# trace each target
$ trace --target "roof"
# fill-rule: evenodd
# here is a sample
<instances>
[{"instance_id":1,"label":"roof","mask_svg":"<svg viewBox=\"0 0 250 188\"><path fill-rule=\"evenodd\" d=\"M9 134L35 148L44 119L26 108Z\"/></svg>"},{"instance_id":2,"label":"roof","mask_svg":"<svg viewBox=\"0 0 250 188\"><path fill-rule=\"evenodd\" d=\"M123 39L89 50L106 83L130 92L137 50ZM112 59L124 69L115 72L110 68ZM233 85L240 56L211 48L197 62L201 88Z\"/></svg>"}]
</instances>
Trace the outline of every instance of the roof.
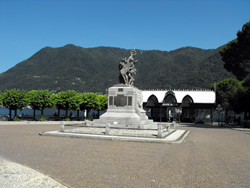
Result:
<instances>
[{"instance_id":1,"label":"roof","mask_svg":"<svg viewBox=\"0 0 250 188\"><path fill-rule=\"evenodd\" d=\"M183 98L186 96L190 96L193 100L194 103L215 104L216 96L214 91L210 90L145 90L143 91L142 92L143 98L143 102L147 102L147 101L151 95L155 95L155 96L158 100L159 103L162 103L164 98L167 95L165 94L169 92L173 93L177 101L177 103L182 103Z\"/></svg>"}]
</instances>

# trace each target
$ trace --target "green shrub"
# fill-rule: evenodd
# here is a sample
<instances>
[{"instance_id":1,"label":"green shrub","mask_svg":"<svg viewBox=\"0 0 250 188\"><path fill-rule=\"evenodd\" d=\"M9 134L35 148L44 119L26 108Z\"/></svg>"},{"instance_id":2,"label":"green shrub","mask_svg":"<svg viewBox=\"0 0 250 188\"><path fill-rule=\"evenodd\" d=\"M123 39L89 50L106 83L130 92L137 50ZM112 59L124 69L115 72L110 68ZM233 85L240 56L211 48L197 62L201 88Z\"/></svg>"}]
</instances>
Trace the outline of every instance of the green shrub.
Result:
<instances>
[{"instance_id":1,"label":"green shrub","mask_svg":"<svg viewBox=\"0 0 250 188\"><path fill-rule=\"evenodd\" d=\"M64 121L70 121L70 118L66 118L64 119L62 120Z\"/></svg>"},{"instance_id":2,"label":"green shrub","mask_svg":"<svg viewBox=\"0 0 250 188\"><path fill-rule=\"evenodd\" d=\"M15 121L22 121L17 117L16 117L12 120Z\"/></svg>"},{"instance_id":3,"label":"green shrub","mask_svg":"<svg viewBox=\"0 0 250 188\"><path fill-rule=\"evenodd\" d=\"M45 121L47 120L43 117L38 121Z\"/></svg>"}]
</instances>

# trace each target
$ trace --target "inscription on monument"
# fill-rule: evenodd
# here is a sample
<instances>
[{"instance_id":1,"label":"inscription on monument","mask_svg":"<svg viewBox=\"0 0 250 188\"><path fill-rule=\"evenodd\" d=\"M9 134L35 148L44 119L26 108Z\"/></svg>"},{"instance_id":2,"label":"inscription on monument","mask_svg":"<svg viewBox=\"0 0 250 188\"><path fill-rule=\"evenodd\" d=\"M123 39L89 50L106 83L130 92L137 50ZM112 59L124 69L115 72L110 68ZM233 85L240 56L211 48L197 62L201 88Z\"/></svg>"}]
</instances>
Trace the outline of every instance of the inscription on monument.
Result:
<instances>
[{"instance_id":1,"label":"inscription on monument","mask_svg":"<svg viewBox=\"0 0 250 188\"><path fill-rule=\"evenodd\" d=\"M132 96L128 96L128 106L132 106Z\"/></svg>"},{"instance_id":2,"label":"inscription on monument","mask_svg":"<svg viewBox=\"0 0 250 188\"><path fill-rule=\"evenodd\" d=\"M116 106L123 107L121 106L126 106L127 104L127 97L123 95L118 95L114 97L114 105Z\"/></svg>"},{"instance_id":3,"label":"inscription on monument","mask_svg":"<svg viewBox=\"0 0 250 188\"><path fill-rule=\"evenodd\" d=\"M113 105L113 96L109 96L109 105Z\"/></svg>"}]
</instances>

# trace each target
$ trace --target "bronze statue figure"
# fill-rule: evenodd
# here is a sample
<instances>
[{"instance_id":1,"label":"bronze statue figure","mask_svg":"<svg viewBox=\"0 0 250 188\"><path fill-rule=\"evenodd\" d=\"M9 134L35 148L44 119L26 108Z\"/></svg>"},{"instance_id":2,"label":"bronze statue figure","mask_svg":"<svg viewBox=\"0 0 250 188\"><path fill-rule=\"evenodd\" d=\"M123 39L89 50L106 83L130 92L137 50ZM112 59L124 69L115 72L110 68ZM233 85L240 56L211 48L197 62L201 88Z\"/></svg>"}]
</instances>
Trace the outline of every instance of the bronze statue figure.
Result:
<instances>
[{"instance_id":1,"label":"bronze statue figure","mask_svg":"<svg viewBox=\"0 0 250 188\"><path fill-rule=\"evenodd\" d=\"M119 65L120 75L120 82L125 84L129 86L133 86L134 80L135 80L134 77L136 74L136 72L135 63L139 61L137 60L135 60L134 57L136 54L136 50L131 50L130 52L130 56L127 58L122 58L122 59Z\"/></svg>"}]
</instances>

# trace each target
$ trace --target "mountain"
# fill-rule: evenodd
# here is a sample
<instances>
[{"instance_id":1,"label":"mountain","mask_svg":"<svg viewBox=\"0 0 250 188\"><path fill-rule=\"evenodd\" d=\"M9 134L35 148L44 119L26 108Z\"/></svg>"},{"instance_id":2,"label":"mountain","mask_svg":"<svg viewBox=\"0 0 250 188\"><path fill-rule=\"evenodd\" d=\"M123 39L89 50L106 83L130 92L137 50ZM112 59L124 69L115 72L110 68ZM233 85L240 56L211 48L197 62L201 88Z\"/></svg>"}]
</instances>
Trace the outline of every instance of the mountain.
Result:
<instances>
[{"instance_id":1,"label":"mountain","mask_svg":"<svg viewBox=\"0 0 250 188\"><path fill-rule=\"evenodd\" d=\"M119 83L119 73L118 66L121 58L128 57L130 50L108 47L84 48L70 44L63 47L57 48L45 47L26 60L18 64L4 73L0 74L0 90L16 88L29 90L48 89L57 92L69 89L81 92L104 92L107 88ZM223 68L223 63L219 54L219 48L214 50L206 50L190 47L184 47L170 52L154 50L147 51L141 50L137 50L137 54L134 58L140 61L136 64L137 72L134 85L141 89L187 89L210 88L213 83L233 76Z\"/></svg>"}]
</instances>

